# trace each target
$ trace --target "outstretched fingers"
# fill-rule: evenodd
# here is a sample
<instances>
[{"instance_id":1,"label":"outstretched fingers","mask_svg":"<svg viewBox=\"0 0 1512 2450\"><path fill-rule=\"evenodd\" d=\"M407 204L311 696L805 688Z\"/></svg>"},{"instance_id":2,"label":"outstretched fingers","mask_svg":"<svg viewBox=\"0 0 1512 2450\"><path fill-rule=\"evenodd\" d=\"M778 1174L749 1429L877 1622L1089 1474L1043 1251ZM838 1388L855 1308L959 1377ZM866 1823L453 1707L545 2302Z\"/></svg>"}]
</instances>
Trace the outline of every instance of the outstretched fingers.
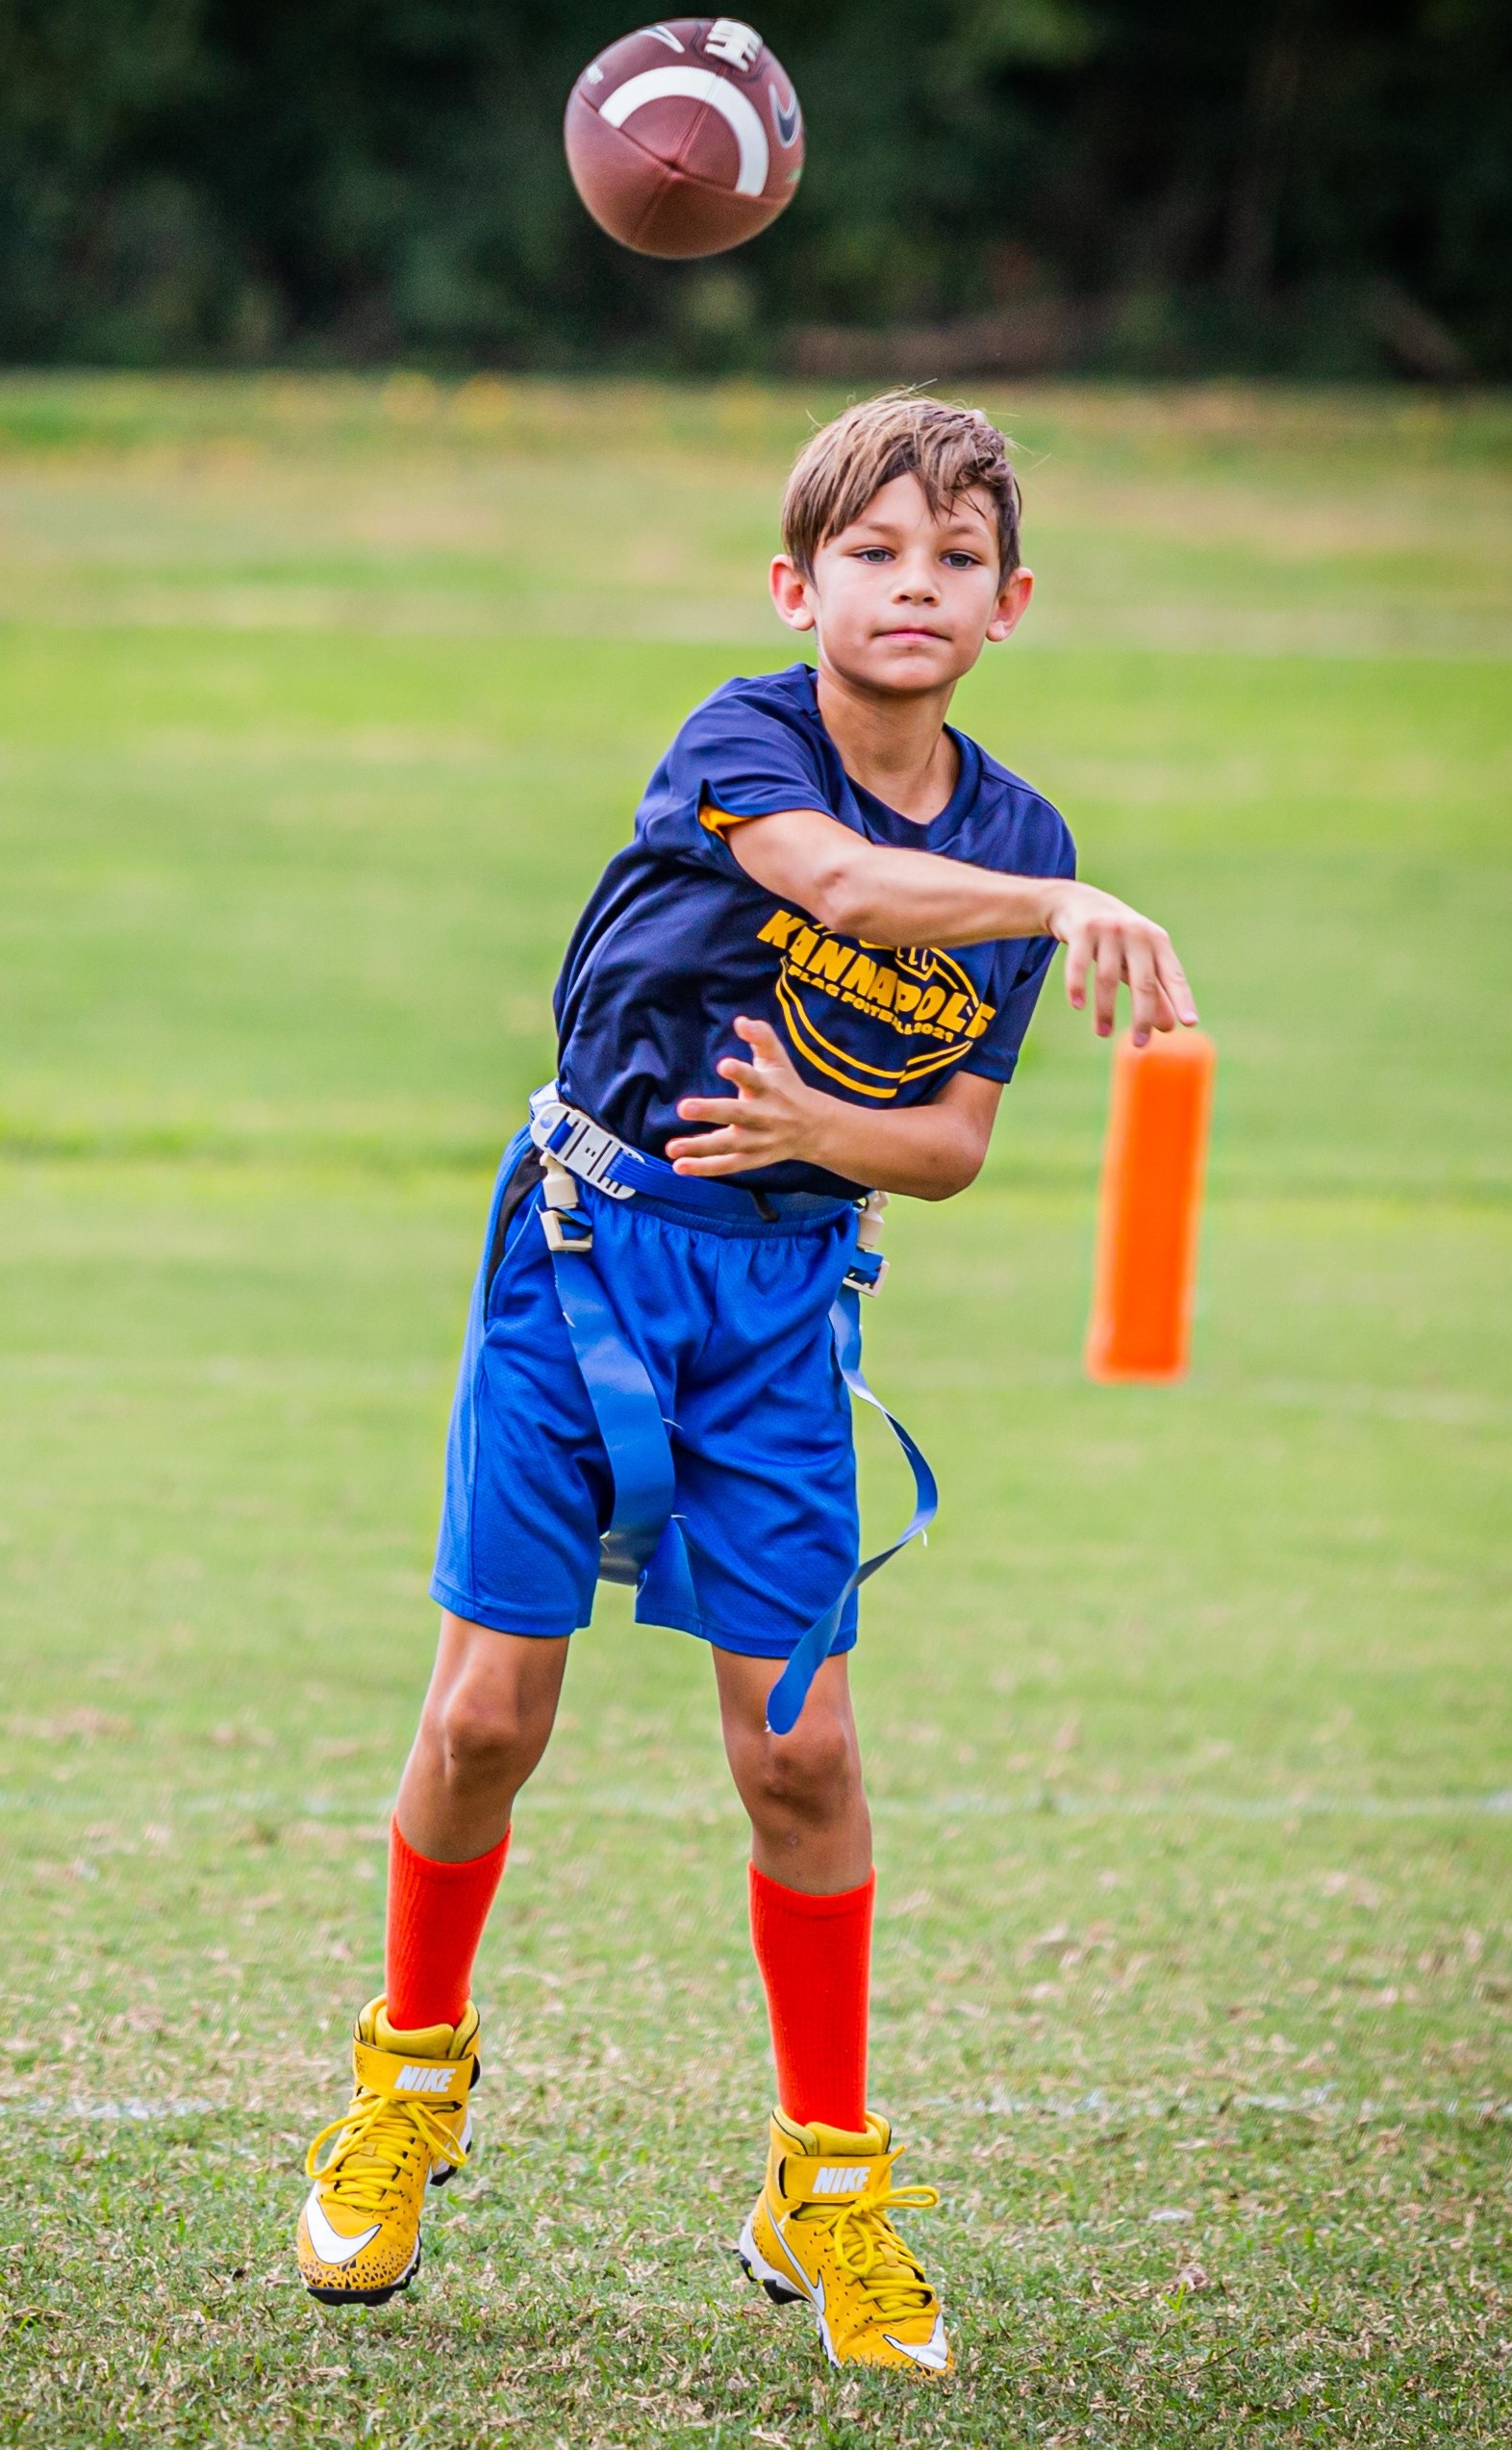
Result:
<instances>
[{"instance_id":1,"label":"outstretched fingers","mask_svg":"<svg viewBox=\"0 0 1512 2450\"><path fill-rule=\"evenodd\" d=\"M1097 932L1094 939L1093 955L1096 965L1095 1023L1096 1034L1102 1038L1110 1035L1115 1025L1118 989L1126 967L1126 957L1114 929Z\"/></svg>"},{"instance_id":2,"label":"outstretched fingers","mask_svg":"<svg viewBox=\"0 0 1512 2450\"><path fill-rule=\"evenodd\" d=\"M789 1058L772 1026L763 1020L741 1016L733 1023L735 1033L750 1047L760 1061L789 1066ZM723 1063L718 1068L723 1071Z\"/></svg>"},{"instance_id":3,"label":"outstretched fingers","mask_svg":"<svg viewBox=\"0 0 1512 2450\"><path fill-rule=\"evenodd\" d=\"M665 1155L675 1171L684 1174L719 1174L747 1170L753 1161L750 1146L750 1108L743 1099L688 1097L677 1102L680 1120L714 1126L666 1143ZM730 1061L735 1073L750 1073L751 1068Z\"/></svg>"},{"instance_id":4,"label":"outstretched fingers","mask_svg":"<svg viewBox=\"0 0 1512 2450\"><path fill-rule=\"evenodd\" d=\"M1194 996L1183 968L1169 938L1163 936L1157 943L1155 957L1157 972L1162 991L1169 1000L1175 1022L1190 1026L1197 1024L1198 1015Z\"/></svg>"},{"instance_id":5,"label":"outstretched fingers","mask_svg":"<svg viewBox=\"0 0 1512 2450\"><path fill-rule=\"evenodd\" d=\"M1134 1044L1146 1045L1151 1030L1169 1033L1181 1024L1194 1025L1197 1019L1197 1008L1182 968L1164 931L1157 929L1132 938L1126 954L1126 975L1131 992Z\"/></svg>"},{"instance_id":6,"label":"outstretched fingers","mask_svg":"<svg viewBox=\"0 0 1512 2450\"><path fill-rule=\"evenodd\" d=\"M743 1134L734 1125L688 1137L672 1140L666 1144L666 1155L676 1171L684 1172L699 1168L711 1157L727 1157L748 1167L751 1159L743 1145Z\"/></svg>"},{"instance_id":7,"label":"outstretched fingers","mask_svg":"<svg viewBox=\"0 0 1512 2450\"><path fill-rule=\"evenodd\" d=\"M1110 918L1092 918L1071 931L1067 940L1067 996L1074 1010L1086 1007L1089 971L1094 973L1093 1013L1097 1036L1110 1036L1116 1023L1118 989L1121 983L1129 986L1134 1044L1145 1047L1152 1031L1169 1032L1180 1025L1196 1025L1198 1015L1185 973L1165 931L1130 913Z\"/></svg>"},{"instance_id":8,"label":"outstretched fingers","mask_svg":"<svg viewBox=\"0 0 1512 2450\"><path fill-rule=\"evenodd\" d=\"M687 1146L697 1149L697 1154L681 1156L671 1159L674 1172L681 1175L713 1176L748 1173L760 1160L748 1150L740 1148L726 1149L723 1145L728 1135L718 1133Z\"/></svg>"},{"instance_id":9,"label":"outstretched fingers","mask_svg":"<svg viewBox=\"0 0 1512 2450\"><path fill-rule=\"evenodd\" d=\"M769 1023L741 1016L733 1026L751 1052L750 1062L731 1055L718 1060L716 1071L737 1093L734 1099L689 1097L678 1100L679 1119L715 1128L668 1143L666 1155L679 1173L718 1174L744 1172L804 1156L812 1128L815 1094L803 1088L794 1068Z\"/></svg>"},{"instance_id":10,"label":"outstretched fingers","mask_svg":"<svg viewBox=\"0 0 1512 2450\"><path fill-rule=\"evenodd\" d=\"M680 1119L685 1121L719 1124L733 1122L742 1112L740 1099L690 1097L678 1100L677 1112Z\"/></svg>"},{"instance_id":11,"label":"outstretched fingers","mask_svg":"<svg viewBox=\"0 0 1512 2450\"><path fill-rule=\"evenodd\" d=\"M1123 968L1130 994L1133 1043L1138 1047L1147 1045L1152 1029L1171 1025L1170 1008L1159 983L1154 951L1147 942L1135 938L1126 947Z\"/></svg>"}]
</instances>

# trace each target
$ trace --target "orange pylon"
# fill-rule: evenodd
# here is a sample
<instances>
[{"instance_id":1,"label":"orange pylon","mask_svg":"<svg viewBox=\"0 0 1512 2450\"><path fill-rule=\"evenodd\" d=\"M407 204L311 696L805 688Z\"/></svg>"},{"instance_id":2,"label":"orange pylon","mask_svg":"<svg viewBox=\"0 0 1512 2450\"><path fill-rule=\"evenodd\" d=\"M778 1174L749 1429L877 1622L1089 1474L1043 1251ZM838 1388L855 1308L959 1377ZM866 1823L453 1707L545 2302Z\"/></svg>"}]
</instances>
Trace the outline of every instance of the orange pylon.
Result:
<instances>
[{"instance_id":1,"label":"orange pylon","mask_svg":"<svg viewBox=\"0 0 1512 2450\"><path fill-rule=\"evenodd\" d=\"M1206 1143L1217 1057L1214 1042L1197 1030L1157 1034L1140 1050L1125 1032L1116 1050L1101 1195L1093 1305L1085 1351L1086 1371L1095 1380L1174 1379L1187 1368Z\"/></svg>"}]
</instances>

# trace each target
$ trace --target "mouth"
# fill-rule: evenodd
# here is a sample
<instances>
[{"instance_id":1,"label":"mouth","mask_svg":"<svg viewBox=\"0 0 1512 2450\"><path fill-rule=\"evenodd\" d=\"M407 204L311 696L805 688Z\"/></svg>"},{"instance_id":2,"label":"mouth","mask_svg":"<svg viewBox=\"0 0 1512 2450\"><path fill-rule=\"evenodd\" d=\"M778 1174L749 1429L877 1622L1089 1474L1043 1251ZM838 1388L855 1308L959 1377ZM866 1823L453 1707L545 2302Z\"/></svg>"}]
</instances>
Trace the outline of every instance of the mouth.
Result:
<instances>
[{"instance_id":1,"label":"mouth","mask_svg":"<svg viewBox=\"0 0 1512 2450\"><path fill-rule=\"evenodd\" d=\"M945 634L920 625L903 625L879 632L878 636L882 641L906 644L946 644Z\"/></svg>"}]
</instances>

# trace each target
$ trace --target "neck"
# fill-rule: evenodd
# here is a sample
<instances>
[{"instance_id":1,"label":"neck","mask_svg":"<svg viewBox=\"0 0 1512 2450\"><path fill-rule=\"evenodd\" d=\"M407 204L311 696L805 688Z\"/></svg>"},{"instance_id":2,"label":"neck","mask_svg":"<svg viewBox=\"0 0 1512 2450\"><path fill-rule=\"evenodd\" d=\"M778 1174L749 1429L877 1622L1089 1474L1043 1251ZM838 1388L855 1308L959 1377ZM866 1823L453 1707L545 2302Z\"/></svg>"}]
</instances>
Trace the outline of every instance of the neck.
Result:
<instances>
[{"instance_id":1,"label":"neck","mask_svg":"<svg viewBox=\"0 0 1512 2450\"><path fill-rule=\"evenodd\" d=\"M925 824L942 812L954 790L959 770L959 753L943 729L955 685L908 695L869 690L830 668L821 656L816 676L819 715L850 778L905 818Z\"/></svg>"}]
</instances>

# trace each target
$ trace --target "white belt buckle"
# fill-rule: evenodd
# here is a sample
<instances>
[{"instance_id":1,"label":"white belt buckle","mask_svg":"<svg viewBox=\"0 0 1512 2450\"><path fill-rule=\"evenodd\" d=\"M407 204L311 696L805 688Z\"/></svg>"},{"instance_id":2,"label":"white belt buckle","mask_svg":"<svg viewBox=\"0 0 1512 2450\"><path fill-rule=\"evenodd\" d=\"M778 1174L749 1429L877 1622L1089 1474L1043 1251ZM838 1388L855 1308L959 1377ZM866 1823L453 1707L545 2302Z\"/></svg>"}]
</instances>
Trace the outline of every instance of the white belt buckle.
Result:
<instances>
[{"instance_id":1,"label":"white belt buckle","mask_svg":"<svg viewBox=\"0 0 1512 2450\"><path fill-rule=\"evenodd\" d=\"M635 1183L616 1180L611 1172L617 1157L634 1158L638 1153L606 1128L562 1100L554 1081L532 1094L530 1101L530 1137L543 1159L594 1185L605 1197L623 1201L635 1197ZM550 1141L566 1123L567 1128L559 1148L553 1149ZM573 1204L559 1200L554 1205Z\"/></svg>"},{"instance_id":2,"label":"white belt buckle","mask_svg":"<svg viewBox=\"0 0 1512 2450\"><path fill-rule=\"evenodd\" d=\"M601 1176L615 1155L619 1145L612 1134L585 1118L578 1123L559 1152L563 1163L591 1183L602 1188Z\"/></svg>"},{"instance_id":3,"label":"white belt buckle","mask_svg":"<svg viewBox=\"0 0 1512 2450\"><path fill-rule=\"evenodd\" d=\"M585 1252L592 1249L592 1229L586 1217L575 1214L579 1207L578 1182L557 1155L548 1149L542 1151L543 1205L541 1214L547 1246L554 1252ZM564 1217L571 1218L571 1231L564 1225Z\"/></svg>"},{"instance_id":4,"label":"white belt buckle","mask_svg":"<svg viewBox=\"0 0 1512 2450\"><path fill-rule=\"evenodd\" d=\"M562 1213L548 1206L542 1209L542 1222L548 1248L555 1253L580 1254L592 1251L593 1242L592 1229L584 1219L575 1216L570 1219L570 1232L565 1228Z\"/></svg>"}]
</instances>

